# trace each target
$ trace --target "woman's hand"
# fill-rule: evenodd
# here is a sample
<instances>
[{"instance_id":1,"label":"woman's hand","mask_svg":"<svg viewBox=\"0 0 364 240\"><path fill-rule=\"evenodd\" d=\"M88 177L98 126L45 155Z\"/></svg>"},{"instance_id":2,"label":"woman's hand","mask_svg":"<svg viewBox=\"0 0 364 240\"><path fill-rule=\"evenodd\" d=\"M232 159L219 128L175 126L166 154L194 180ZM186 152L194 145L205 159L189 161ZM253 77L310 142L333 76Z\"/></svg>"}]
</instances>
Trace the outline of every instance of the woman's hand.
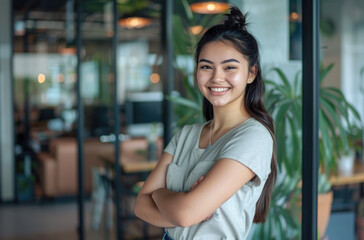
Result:
<instances>
[{"instance_id":1,"label":"woman's hand","mask_svg":"<svg viewBox=\"0 0 364 240\"><path fill-rule=\"evenodd\" d=\"M196 187L204 178L204 176L201 176L193 185L190 189L190 191L191 191L196 188Z\"/></svg>"}]
</instances>

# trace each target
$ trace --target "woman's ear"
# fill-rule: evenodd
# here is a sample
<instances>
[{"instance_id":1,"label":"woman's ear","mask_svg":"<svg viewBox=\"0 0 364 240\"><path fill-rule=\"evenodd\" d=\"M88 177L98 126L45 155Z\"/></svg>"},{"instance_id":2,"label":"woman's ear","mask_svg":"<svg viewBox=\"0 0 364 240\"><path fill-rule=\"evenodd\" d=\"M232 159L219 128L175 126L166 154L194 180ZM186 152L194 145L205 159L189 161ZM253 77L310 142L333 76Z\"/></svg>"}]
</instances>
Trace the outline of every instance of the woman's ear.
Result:
<instances>
[{"instance_id":1,"label":"woman's ear","mask_svg":"<svg viewBox=\"0 0 364 240\"><path fill-rule=\"evenodd\" d=\"M256 65L255 65L251 67L250 70L247 83L249 84L253 82L255 79L257 73L257 69Z\"/></svg>"}]
</instances>

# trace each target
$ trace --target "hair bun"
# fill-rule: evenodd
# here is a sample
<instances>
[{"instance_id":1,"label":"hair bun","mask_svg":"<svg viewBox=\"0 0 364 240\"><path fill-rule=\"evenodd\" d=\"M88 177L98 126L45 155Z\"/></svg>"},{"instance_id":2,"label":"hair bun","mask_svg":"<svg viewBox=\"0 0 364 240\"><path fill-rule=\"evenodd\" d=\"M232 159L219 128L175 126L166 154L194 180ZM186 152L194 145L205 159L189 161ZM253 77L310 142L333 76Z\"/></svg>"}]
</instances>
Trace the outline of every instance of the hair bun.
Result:
<instances>
[{"instance_id":1,"label":"hair bun","mask_svg":"<svg viewBox=\"0 0 364 240\"><path fill-rule=\"evenodd\" d=\"M224 25L231 27L241 29L239 30L247 31L246 26L247 25L246 21L246 17L236 6L232 6L230 9L230 13L224 15L228 17L227 18L224 23Z\"/></svg>"}]
</instances>

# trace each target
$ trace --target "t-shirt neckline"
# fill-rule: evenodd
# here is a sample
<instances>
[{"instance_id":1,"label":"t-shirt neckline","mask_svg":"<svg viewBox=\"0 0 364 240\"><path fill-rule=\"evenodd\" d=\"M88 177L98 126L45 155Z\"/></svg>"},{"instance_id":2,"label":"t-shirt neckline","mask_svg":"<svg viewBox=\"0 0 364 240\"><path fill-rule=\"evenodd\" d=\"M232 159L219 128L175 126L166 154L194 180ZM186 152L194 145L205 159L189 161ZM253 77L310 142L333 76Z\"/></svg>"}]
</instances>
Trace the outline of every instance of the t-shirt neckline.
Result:
<instances>
[{"instance_id":1,"label":"t-shirt neckline","mask_svg":"<svg viewBox=\"0 0 364 240\"><path fill-rule=\"evenodd\" d=\"M222 139L226 137L229 133L242 126L248 121L251 119L254 119L252 116L241 123L231 129L218 138L214 143L210 144L205 148L200 148L199 145L203 128L209 123L213 120L210 120L201 125L200 129L199 130L199 134L197 139L196 148L199 150L204 151L210 149L218 142Z\"/></svg>"}]
</instances>

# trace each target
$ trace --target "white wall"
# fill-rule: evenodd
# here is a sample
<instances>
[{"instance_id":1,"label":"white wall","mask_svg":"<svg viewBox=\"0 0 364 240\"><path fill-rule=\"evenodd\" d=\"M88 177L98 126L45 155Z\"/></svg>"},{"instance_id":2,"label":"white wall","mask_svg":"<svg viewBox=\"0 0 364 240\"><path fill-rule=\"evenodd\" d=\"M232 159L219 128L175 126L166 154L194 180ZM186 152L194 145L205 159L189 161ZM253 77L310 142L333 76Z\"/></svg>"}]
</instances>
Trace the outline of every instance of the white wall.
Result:
<instances>
[{"instance_id":1,"label":"white wall","mask_svg":"<svg viewBox=\"0 0 364 240\"><path fill-rule=\"evenodd\" d=\"M248 29L255 37L259 43L262 69L264 77L274 80L279 76L265 73L273 67L278 67L282 69L289 79L293 80L297 71L302 69L302 65L301 61L293 60L289 60L289 4L288 0L273 0L269 1L265 0L242 0L240 8L244 13L248 12L247 22L249 22Z\"/></svg>"},{"instance_id":2,"label":"white wall","mask_svg":"<svg viewBox=\"0 0 364 240\"><path fill-rule=\"evenodd\" d=\"M362 118L362 122L364 123L364 75L360 75L360 69L364 67L364 0L347 0L342 2L341 29L342 29L341 34L342 38L341 47L342 68L341 75L341 87L349 102L355 105L357 109L360 113Z\"/></svg>"},{"instance_id":3,"label":"white wall","mask_svg":"<svg viewBox=\"0 0 364 240\"><path fill-rule=\"evenodd\" d=\"M260 44L261 58L262 64L273 63L287 62L289 57L289 33L288 10L288 0L273 0L269 1L265 0L243 0L241 11L248 12L248 22L251 22L248 26L249 31L254 35Z\"/></svg>"}]
</instances>

